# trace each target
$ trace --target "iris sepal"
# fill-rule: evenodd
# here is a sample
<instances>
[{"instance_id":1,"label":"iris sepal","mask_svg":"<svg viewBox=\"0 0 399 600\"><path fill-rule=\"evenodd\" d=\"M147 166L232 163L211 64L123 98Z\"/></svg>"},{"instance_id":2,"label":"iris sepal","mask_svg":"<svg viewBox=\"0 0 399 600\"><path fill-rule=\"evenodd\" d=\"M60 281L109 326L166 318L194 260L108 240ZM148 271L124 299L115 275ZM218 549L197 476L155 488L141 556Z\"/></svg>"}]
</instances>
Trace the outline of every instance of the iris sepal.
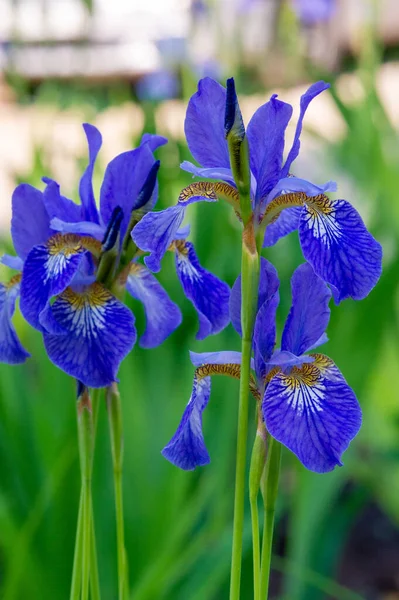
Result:
<instances>
[{"instance_id":1,"label":"iris sepal","mask_svg":"<svg viewBox=\"0 0 399 600\"><path fill-rule=\"evenodd\" d=\"M130 310L114 297L105 287L98 283L94 283L80 291L75 291L69 288L57 297L51 308L54 319L66 331L64 335L44 332L44 342L49 358L58 366L70 375L78 379L90 387L106 387L116 380L117 373L120 363L133 347L136 337L134 318Z\"/></svg>"}]
</instances>

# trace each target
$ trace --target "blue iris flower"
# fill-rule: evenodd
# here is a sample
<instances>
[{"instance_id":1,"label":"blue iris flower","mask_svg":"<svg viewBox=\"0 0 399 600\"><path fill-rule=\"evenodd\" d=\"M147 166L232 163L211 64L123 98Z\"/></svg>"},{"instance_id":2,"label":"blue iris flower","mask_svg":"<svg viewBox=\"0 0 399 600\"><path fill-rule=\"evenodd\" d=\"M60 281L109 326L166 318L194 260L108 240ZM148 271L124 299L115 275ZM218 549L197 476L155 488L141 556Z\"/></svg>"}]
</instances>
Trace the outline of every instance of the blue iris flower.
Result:
<instances>
[{"instance_id":1,"label":"blue iris flower","mask_svg":"<svg viewBox=\"0 0 399 600\"><path fill-rule=\"evenodd\" d=\"M135 320L130 310L97 279L97 269L105 253L115 247L116 255L123 253L122 243L133 219L133 224L154 207L158 195L157 172L160 165L152 153L168 140L160 136L145 134L139 148L118 155L107 166L100 194L100 211L96 205L92 183L94 164L102 143L101 134L93 125L84 124L89 150L89 163L81 179L79 188L81 204L77 204L61 195L58 184L52 180L45 178L46 187L43 192L27 184L20 184L13 193L11 233L17 256L2 256L2 263L19 272L6 284L0 284L0 361L12 364L24 362L29 355L18 340L11 321L19 294L21 313L31 325L42 332L46 349L50 359L63 370L89 387L104 387L115 381L120 363L132 348L136 339ZM147 319L146 329L141 339L141 346L148 348L161 344L181 323L181 312L149 270L134 259L123 270L118 285L143 303Z\"/></svg>"},{"instance_id":2,"label":"blue iris flower","mask_svg":"<svg viewBox=\"0 0 399 600\"><path fill-rule=\"evenodd\" d=\"M188 105L185 123L185 133L191 153L200 166L184 161L181 167L195 176L219 181L214 184L202 182L189 186L180 195L178 204L163 211L146 215L132 233L138 246L151 253L146 259L147 266L154 271L160 270L160 262L184 219L186 209L191 203L201 201L214 202L220 197L227 199L239 214L239 199L231 168L227 137L232 129L237 137L248 139L252 206L255 231L261 234L265 228L264 246L272 246L282 237L297 229L304 257L323 280L330 284L337 304L348 296L358 300L364 298L376 284L381 274L382 248L367 230L358 212L345 200L332 200L325 194L336 189L334 181L319 186L290 174L291 167L299 153L303 120L310 102L330 86L321 80L311 86L300 99L300 113L292 146L285 161L283 160L285 132L292 115L292 107L274 96L256 111L245 130L235 92L233 80L229 80L227 90L214 80L205 77L198 83L198 90L192 97Z\"/></svg>"},{"instance_id":3,"label":"blue iris flower","mask_svg":"<svg viewBox=\"0 0 399 600\"><path fill-rule=\"evenodd\" d=\"M275 268L262 257L258 310L253 341L254 357L252 363L254 374L249 387L257 401L267 431L296 455L307 469L317 472L327 472L342 464L341 456L357 433L361 424L361 410L354 393L332 360L323 354L311 352L316 348L327 341L326 330L330 316L329 303L331 292L325 283L315 273L310 265L305 263L297 268L291 280L292 304L283 331L280 348L275 351L276 329L276 311L279 301L279 282ZM176 433L163 451L163 455L172 463L183 469L189 470L208 463L210 459L204 441L202 429L202 414L210 398L212 375L223 374L239 378L241 354L237 352L216 352L200 354L191 353L191 360L196 368L192 394ZM238 279L231 292L231 320L237 330L241 332L240 313L241 300L240 283Z\"/></svg>"},{"instance_id":4,"label":"blue iris flower","mask_svg":"<svg viewBox=\"0 0 399 600\"><path fill-rule=\"evenodd\" d=\"M292 0L293 8L299 19L304 25L312 25L314 24L328 21L333 15L337 7L337 3L336 0Z\"/></svg>"}]
</instances>

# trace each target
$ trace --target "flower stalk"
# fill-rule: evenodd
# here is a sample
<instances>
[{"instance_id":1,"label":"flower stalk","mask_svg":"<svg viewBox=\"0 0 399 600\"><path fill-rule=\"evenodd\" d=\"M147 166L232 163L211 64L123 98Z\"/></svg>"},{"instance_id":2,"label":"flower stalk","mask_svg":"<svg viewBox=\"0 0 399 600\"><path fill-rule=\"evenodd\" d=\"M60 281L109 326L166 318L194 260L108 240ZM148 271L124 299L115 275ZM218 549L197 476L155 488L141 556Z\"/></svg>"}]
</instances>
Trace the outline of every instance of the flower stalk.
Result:
<instances>
[{"instance_id":1,"label":"flower stalk","mask_svg":"<svg viewBox=\"0 0 399 600\"><path fill-rule=\"evenodd\" d=\"M262 488L262 492L264 505L264 524L263 533L260 584L260 598L267 599L268 594L270 573L274 524L276 502L277 498L281 458L281 444L276 440L268 435L268 447L267 458Z\"/></svg>"},{"instance_id":2,"label":"flower stalk","mask_svg":"<svg viewBox=\"0 0 399 600\"><path fill-rule=\"evenodd\" d=\"M115 501L117 540L118 578L119 600L126 600L128 587L127 574L127 565L124 536L123 492L122 481L123 457L123 439L122 416L120 396L118 389L115 383L108 388L106 398L110 435L113 466Z\"/></svg>"},{"instance_id":3,"label":"flower stalk","mask_svg":"<svg viewBox=\"0 0 399 600\"><path fill-rule=\"evenodd\" d=\"M78 519L78 530L81 528L81 532L78 531L78 538L81 538L81 600L88 600L91 565L92 533L92 506L91 487L94 441L93 430L93 421L92 408L87 388L83 388L83 390L79 397L77 405L78 420L78 431L80 462L81 471L82 491L81 504L82 512Z\"/></svg>"},{"instance_id":4,"label":"flower stalk","mask_svg":"<svg viewBox=\"0 0 399 600\"><path fill-rule=\"evenodd\" d=\"M260 545L259 520L258 499L260 488L262 475L264 471L266 460L266 434L259 408L258 411L258 427L252 452L249 477L249 492L251 515L252 536L253 550L253 572L254 600L260 600L260 564L261 560Z\"/></svg>"},{"instance_id":5,"label":"flower stalk","mask_svg":"<svg viewBox=\"0 0 399 600\"><path fill-rule=\"evenodd\" d=\"M242 256L242 303L241 310L242 336L242 356L240 386L239 399L235 489L233 533L230 590L230 600L239 600L240 592L242 548L244 512L245 486L246 457L248 430L248 413L253 329L255 321L258 295L260 260L256 247L253 225L251 220L243 231Z\"/></svg>"}]
</instances>

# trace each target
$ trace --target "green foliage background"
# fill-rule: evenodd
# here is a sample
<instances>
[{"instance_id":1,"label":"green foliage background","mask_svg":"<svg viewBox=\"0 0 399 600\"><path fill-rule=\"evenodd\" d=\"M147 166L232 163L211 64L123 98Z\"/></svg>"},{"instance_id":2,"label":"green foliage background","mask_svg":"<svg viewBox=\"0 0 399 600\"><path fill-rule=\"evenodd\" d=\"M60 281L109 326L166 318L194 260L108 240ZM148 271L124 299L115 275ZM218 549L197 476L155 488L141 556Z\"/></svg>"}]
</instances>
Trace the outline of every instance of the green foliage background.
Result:
<instances>
[{"instance_id":1,"label":"green foliage background","mask_svg":"<svg viewBox=\"0 0 399 600\"><path fill-rule=\"evenodd\" d=\"M398 350L399 202L398 136L388 121L374 89L374 74L379 57L367 55L357 68L367 85L366 98L355 106L345 106L332 91L348 129L347 137L338 144L323 147L326 179L348 178L358 190L371 217L370 228L386 249L383 275L377 288L361 304L348 300L338 307L333 306L329 332L330 343L324 349L338 364L360 400L364 413L361 433L344 456L345 467L327 475L309 474L289 452L284 453L279 508L275 568L285 579L279 595L290 600L351 599L367 597L362 589L349 590L339 584L338 570L350 532L366 506L377 505L395 529L399 526L399 354ZM132 600L214 600L227 598L230 554L238 382L214 378L211 401L204 417L205 436L212 459L211 465L191 474L178 471L163 459L159 452L172 435L190 395L193 371L188 350L239 349L239 339L230 325L220 336L196 343L197 316L178 285L172 254L165 257L160 280L183 310L184 324L159 348L147 352L137 346L121 367L120 382L124 418L125 446L124 500ZM5 600L27 599L60 600L68 598L80 483L77 447L74 383L47 360L40 335L29 328L17 314L16 328L32 357L24 366L0 366L0 595ZM116 598L116 558L112 472L105 407L102 403L96 447L93 494L101 583L105 600ZM191 206L192 237L203 265L232 285L240 267L240 231L227 205L205 205ZM173 140L158 152L161 159L159 209L171 205L191 177L179 170L179 162L189 156L187 147ZM279 313L280 327L290 304L289 281L292 271L302 260L296 234L292 234L264 254L277 265L282 282L282 302ZM252 598L251 556L248 513L243 574L243 600ZM23 179L38 185L43 168L39 161ZM136 315L139 332L144 328L143 312L139 304L129 300ZM105 164L96 167L97 191ZM8 237L1 242L5 251L11 247Z\"/></svg>"}]
</instances>

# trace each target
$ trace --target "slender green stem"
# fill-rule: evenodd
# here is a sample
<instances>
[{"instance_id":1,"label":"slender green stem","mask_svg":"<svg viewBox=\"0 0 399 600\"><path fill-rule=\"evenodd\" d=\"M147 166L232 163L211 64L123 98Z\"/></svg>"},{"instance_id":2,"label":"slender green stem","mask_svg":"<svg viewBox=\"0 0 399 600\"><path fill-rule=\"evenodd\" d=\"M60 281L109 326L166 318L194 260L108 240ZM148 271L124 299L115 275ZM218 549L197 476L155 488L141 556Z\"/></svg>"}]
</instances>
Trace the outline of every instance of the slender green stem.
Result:
<instances>
[{"instance_id":1,"label":"slender green stem","mask_svg":"<svg viewBox=\"0 0 399 600\"><path fill-rule=\"evenodd\" d=\"M247 445L248 423L249 385L249 379L250 371L248 367L250 363L251 353L251 341L243 339L242 346L242 358L240 388L238 419L237 452L236 455L236 471L235 490L234 511L233 534L230 589L230 600L238 600L240 595L241 566L244 510L245 486L246 450Z\"/></svg>"},{"instance_id":2,"label":"slender green stem","mask_svg":"<svg viewBox=\"0 0 399 600\"><path fill-rule=\"evenodd\" d=\"M82 557L83 525L83 495L81 491L79 505L79 509L75 545L72 578L70 596L70 600L79 600L80 598L82 571Z\"/></svg>"},{"instance_id":3,"label":"slender green stem","mask_svg":"<svg viewBox=\"0 0 399 600\"><path fill-rule=\"evenodd\" d=\"M248 430L249 385L250 381L252 338L257 305L259 278L259 257L256 248L252 221L245 228L243 233L241 286L242 298L241 314L242 332L242 355L239 399L235 489L233 535L230 588L230 600L239 600L240 591L242 548L244 512L245 486L246 457Z\"/></svg>"},{"instance_id":4,"label":"slender green stem","mask_svg":"<svg viewBox=\"0 0 399 600\"><path fill-rule=\"evenodd\" d=\"M90 482L86 481L83 485L83 529L82 552L82 600L88 600L89 594L90 571L91 567L91 489Z\"/></svg>"},{"instance_id":5,"label":"slender green stem","mask_svg":"<svg viewBox=\"0 0 399 600\"><path fill-rule=\"evenodd\" d=\"M265 467L266 457L266 453L265 432L263 422L260 414L258 414L258 427L252 452L249 479L249 492L251 515L252 536L253 548L253 566L254 600L260 600L260 546L259 523L259 518L258 499L262 475Z\"/></svg>"},{"instance_id":6,"label":"slender green stem","mask_svg":"<svg viewBox=\"0 0 399 600\"><path fill-rule=\"evenodd\" d=\"M127 596L128 585L127 576L127 561L125 548L124 533L123 492L122 478L123 460L123 444L122 417L120 395L115 383L107 391L107 403L113 464L115 500L117 542L118 576L119 600L125 600Z\"/></svg>"},{"instance_id":7,"label":"slender green stem","mask_svg":"<svg viewBox=\"0 0 399 600\"><path fill-rule=\"evenodd\" d=\"M90 582L91 600L100 600L101 596L100 590L98 566L96 545L96 541L94 525L94 521L93 506L91 502L91 543L90 548L91 554L91 558L90 562L91 566Z\"/></svg>"},{"instance_id":8,"label":"slender green stem","mask_svg":"<svg viewBox=\"0 0 399 600\"><path fill-rule=\"evenodd\" d=\"M93 430L92 409L88 392L85 387L77 403L79 448L82 486L81 490L82 500L82 550L81 561L82 565L81 586L81 600L88 600L91 562L91 541L92 543L91 529L92 517L91 482L93 455Z\"/></svg>"},{"instance_id":9,"label":"slender green stem","mask_svg":"<svg viewBox=\"0 0 399 600\"><path fill-rule=\"evenodd\" d=\"M259 524L259 515L257 498L250 498L251 518L252 531L253 553L253 574L254 596L254 600L260 600L260 547Z\"/></svg>"},{"instance_id":10,"label":"slender green stem","mask_svg":"<svg viewBox=\"0 0 399 600\"><path fill-rule=\"evenodd\" d=\"M263 489L264 511L264 523L262 549L261 568L260 596L262 600L266 600L268 594L273 537L275 510L276 501L277 497L281 457L281 444L269 435L269 446L268 450Z\"/></svg>"}]
</instances>

